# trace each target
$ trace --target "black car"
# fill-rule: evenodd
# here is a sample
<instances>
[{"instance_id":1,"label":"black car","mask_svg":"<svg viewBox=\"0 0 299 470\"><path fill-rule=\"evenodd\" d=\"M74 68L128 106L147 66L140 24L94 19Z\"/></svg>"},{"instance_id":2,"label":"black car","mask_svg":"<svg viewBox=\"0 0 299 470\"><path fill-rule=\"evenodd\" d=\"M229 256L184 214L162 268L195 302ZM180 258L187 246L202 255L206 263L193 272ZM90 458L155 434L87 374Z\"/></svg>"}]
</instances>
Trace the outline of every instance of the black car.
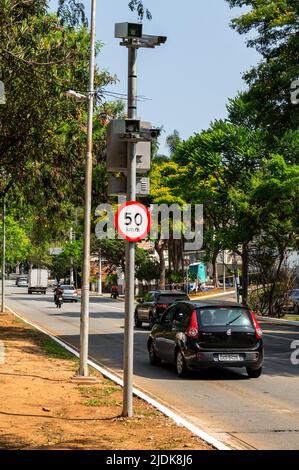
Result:
<instances>
[{"instance_id":1,"label":"black car","mask_svg":"<svg viewBox=\"0 0 299 470\"><path fill-rule=\"evenodd\" d=\"M187 376L189 371L205 369L212 367L245 367L250 378L257 378L261 375L263 359L263 348L262 331L253 313L246 307L234 302L214 301L202 301L190 302L179 302L167 309L160 320L154 326L150 334L147 345L149 353L149 360L152 365L158 365L163 360L176 365L177 374L181 377Z\"/></svg>"},{"instance_id":2,"label":"black car","mask_svg":"<svg viewBox=\"0 0 299 470\"><path fill-rule=\"evenodd\" d=\"M189 300L188 294L178 291L174 291L158 290L156 291L150 291L145 295L144 299L140 300L135 309L135 327L141 327L143 323L148 323L151 329L166 309L168 307L175 302L182 300Z\"/></svg>"}]
</instances>

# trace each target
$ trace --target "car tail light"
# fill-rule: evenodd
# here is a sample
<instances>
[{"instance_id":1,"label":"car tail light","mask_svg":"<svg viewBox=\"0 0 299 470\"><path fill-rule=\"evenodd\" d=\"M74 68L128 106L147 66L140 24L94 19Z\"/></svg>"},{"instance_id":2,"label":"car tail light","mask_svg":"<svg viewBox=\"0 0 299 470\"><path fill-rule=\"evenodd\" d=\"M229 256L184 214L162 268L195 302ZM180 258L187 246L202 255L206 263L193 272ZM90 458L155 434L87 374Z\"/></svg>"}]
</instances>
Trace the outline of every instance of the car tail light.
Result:
<instances>
[{"instance_id":1,"label":"car tail light","mask_svg":"<svg viewBox=\"0 0 299 470\"><path fill-rule=\"evenodd\" d=\"M168 306L168 304L157 304L157 306L156 304L157 308L161 308L166 309Z\"/></svg>"},{"instance_id":2,"label":"car tail light","mask_svg":"<svg viewBox=\"0 0 299 470\"><path fill-rule=\"evenodd\" d=\"M186 335L192 338L193 339L198 339L199 333L198 323L197 318L197 314L196 310L194 310L191 315L190 323L186 331Z\"/></svg>"},{"instance_id":3,"label":"car tail light","mask_svg":"<svg viewBox=\"0 0 299 470\"><path fill-rule=\"evenodd\" d=\"M263 332L259 325L259 324L255 316L251 310L250 312L251 316L254 324L256 336L257 339L261 339L263 335Z\"/></svg>"}]
</instances>

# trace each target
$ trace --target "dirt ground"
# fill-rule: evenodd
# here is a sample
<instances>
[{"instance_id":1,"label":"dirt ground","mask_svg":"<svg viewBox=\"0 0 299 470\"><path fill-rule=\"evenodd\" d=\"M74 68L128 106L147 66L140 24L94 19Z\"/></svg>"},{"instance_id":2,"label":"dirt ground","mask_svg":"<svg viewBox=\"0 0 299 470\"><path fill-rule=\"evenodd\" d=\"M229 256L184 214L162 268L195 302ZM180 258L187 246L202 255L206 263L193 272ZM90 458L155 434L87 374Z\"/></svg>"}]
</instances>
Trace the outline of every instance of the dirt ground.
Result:
<instances>
[{"instance_id":1,"label":"dirt ground","mask_svg":"<svg viewBox=\"0 0 299 470\"><path fill-rule=\"evenodd\" d=\"M155 409L138 398L134 398L134 418L120 418L122 407L122 389L92 369L92 374L99 378L100 383L93 385L79 385L70 381L78 369L78 360L46 336L35 330L11 314L0 314L0 444L0 449L78 449L109 450L210 450L209 446L183 428L178 426ZM4 342L4 359L1 355Z\"/></svg>"}]
</instances>

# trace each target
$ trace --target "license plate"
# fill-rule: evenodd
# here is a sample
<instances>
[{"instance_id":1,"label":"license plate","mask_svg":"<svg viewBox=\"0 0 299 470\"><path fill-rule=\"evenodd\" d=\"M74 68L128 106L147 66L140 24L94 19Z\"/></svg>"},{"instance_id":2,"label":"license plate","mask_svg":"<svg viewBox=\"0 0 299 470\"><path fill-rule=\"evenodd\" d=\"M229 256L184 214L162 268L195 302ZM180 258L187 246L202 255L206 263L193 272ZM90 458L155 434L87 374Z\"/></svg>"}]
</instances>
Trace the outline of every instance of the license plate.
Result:
<instances>
[{"instance_id":1,"label":"license plate","mask_svg":"<svg viewBox=\"0 0 299 470\"><path fill-rule=\"evenodd\" d=\"M218 355L219 361L224 361L228 362L233 361L239 361L243 359L238 355L240 354L220 354Z\"/></svg>"}]
</instances>

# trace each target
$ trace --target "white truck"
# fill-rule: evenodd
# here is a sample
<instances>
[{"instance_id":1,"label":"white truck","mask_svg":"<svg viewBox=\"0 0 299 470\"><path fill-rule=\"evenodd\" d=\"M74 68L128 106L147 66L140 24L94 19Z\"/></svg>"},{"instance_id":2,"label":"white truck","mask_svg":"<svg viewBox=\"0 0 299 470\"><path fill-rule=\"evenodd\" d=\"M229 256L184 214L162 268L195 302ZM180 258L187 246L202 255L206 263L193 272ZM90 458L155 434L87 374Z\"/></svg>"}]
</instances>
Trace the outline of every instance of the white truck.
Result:
<instances>
[{"instance_id":1,"label":"white truck","mask_svg":"<svg viewBox=\"0 0 299 470\"><path fill-rule=\"evenodd\" d=\"M37 268L35 269L31 269L29 270L28 281L28 294L32 294L34 292L39 292L45 294L48 286L48 269Z\"/></svg>"}]
</instances>

